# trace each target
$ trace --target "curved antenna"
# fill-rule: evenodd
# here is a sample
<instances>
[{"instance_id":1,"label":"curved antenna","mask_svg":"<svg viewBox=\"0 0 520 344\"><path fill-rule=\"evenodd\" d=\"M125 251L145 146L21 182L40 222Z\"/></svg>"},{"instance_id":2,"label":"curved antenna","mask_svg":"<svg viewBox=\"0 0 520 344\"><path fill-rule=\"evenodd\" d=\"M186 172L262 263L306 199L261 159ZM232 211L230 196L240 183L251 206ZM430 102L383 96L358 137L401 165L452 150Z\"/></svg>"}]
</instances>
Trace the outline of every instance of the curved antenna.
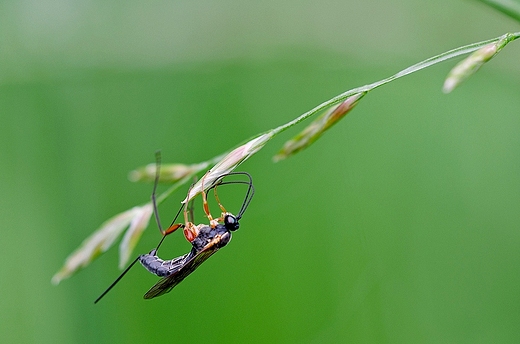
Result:
<instances>
[{"instance_id":1,"label":"curved antenna","mask_svg":"<svg viewBox=\"0 0 520 344\"><path fill-rule=\"evenodd\" d=\"M248 189L244 198L241 208L236 216L237 219L241 219L242 216L246 210L250 203L254 194L255 190L253 184L252 178L250 174L246 172L232 172L225 174L221 175L214 184L214 185L209 188L208 191L221 185L232 184L248 184ZM223 178L233 175L245 175L250 181L237 180L239 181L232 181L222 182Z\"/></svg>"}]
</instances>

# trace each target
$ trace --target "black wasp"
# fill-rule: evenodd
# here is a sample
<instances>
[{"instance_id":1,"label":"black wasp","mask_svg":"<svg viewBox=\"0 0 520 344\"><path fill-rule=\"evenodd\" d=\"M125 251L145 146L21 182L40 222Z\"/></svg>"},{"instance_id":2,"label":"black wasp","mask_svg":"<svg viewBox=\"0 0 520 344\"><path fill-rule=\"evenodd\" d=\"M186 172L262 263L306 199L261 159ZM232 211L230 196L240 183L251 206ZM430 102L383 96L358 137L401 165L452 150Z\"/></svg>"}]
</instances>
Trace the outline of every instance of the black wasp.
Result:
<instances>
[{"instance_id":1,"label":"black wasp","mask_svg":"<svg viewBox=\"0 0 520 344\"><path fill-rule=\"evenodd\" d=\"M239 229L239 221L247 208L254 194L254 188L250 174L246 172L233 172L221 175L208 190L213 189L216 200L222 212L219 218L213 219L208 207L207 196L202 184L202 196L204 211L210 223L209 225L204 224L194 225L193 220L192 209L188 210L188 201L181 207L168 229L163 231L160 223L155 196L159 177L160 156L157 152L157 171L152 196L153 209L157 224L163 236L157 247L149 253L138 256L123 272L95 301L95 304L108 293L130 269L138 260L150 272L162 278L144 295L144 299L150 299L167 293L181 282L211 256L221 248L228 244L232 237L231 232ZM183 227L185 237L193 245L189 253L170 260L163 260L157 256L157 251L166 236ZM236 216L226 211L219 199L217 193L217 187L225 184L247 184L248 188L241 207ZM225 176L247 176L247 181L240 180L224 181ZM174 224L182 209L184 209L184 223ZM191 214L191 220L188 215Z\"/></svg>"}]
</instances>

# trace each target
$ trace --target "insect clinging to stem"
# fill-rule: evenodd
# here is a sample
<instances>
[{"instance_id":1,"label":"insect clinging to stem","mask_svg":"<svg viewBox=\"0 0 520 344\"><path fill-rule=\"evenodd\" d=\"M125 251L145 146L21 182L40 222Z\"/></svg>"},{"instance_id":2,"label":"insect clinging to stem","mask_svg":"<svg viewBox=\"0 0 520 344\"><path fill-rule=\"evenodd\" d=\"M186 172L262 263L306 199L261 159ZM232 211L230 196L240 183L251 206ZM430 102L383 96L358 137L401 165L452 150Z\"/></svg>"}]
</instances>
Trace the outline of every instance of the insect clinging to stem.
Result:
<instances>
[{"instance_id":1,"label":"insect clinging to stem","mask_svg":"<svg viewBox=\"0 0 520 344\"><path fill-rule=\"evenodd\" d=\"M143 254L137 257L105 291L93 303L100 301L138 261L150 272L162 278L143 296L147 300L168 293L218 250L228 244L232 237L231 232L239 229L239 222L250 203L254 194L254 188L251 175L246 172L232 172L221 175L206 192L202 184L202 190L203 207L205 214L209 221L209 225L204 224L194 225L192 210L188 211L188 202L181 206L170 226L166 230L162 229L157 208L156 195L156 190L159 178L160 158L160 153L156 152L156 174L153 191L151 196L155 218L162 237L157 247L147 254ZM184 235L192 245L191 251L186 254L170 260L163 260L157 256L157 252L166 236L174 232L183 227ZM248 186L242 205L236 216L226 210L218 198L217 187L225 184L244 184ZM213 189L216 200L221 210L221 216L214 219L210 213L206 194ZM223 181L226 176L247 176L247 181L241 180ZM184 223L175 223L183 208ZM187 214L191 214L191 220Z\"/></svg>"}]
</instances>

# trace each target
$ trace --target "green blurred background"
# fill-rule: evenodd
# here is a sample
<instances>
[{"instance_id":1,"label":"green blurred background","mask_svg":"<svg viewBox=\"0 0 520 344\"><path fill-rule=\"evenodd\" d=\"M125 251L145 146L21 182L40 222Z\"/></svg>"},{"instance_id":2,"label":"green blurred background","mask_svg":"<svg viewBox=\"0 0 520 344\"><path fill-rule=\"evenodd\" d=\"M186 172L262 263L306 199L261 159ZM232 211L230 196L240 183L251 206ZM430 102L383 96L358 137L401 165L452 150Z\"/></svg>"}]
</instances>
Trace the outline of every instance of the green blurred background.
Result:
<instances>
[{"instance_id":1,"label":"green blurred background","mask_svg":"<svg viewBox=\"0 0 520 344\"><path fill-rule=\"evenodd\" d=\"M441 94L442 80L456 61L445 62L371 92L354 111L313 146L295 157L275 164L270 160L283 143L302 129L305 123L271 141L264 149L240 167L253 175L257 192L231 244L217 254L168 295L147 302L141 297L157 279L137 266L96 306L92 301L117 277L117 246L74 277L55 287L49 281L69 253L107 218L149 199L152 185L129 183L127 173L133 168L152 162L154 151L161 148L164 162L196 163L211 158L255 134L284 123L337 94L383 78L432 55L463 45L497 36L520 27L516 22L474 1L262 1L164 1L140 2L43 0L0 3L0 216L2 223L0 291L0 341L7 343L164 343L234 342L311 343L361 342L368 343L520 343L520 132L519 41L510 45L472 79L450 95ZM160 238L153 221L134 253L147 253ZM165 259L187 252L188 245L179 233L162 251ZM160 208L164 222L170 221L187 189L183 189ZM242 196L239 191L225 200L235 210Z\"/></svg>"}]
</instances>

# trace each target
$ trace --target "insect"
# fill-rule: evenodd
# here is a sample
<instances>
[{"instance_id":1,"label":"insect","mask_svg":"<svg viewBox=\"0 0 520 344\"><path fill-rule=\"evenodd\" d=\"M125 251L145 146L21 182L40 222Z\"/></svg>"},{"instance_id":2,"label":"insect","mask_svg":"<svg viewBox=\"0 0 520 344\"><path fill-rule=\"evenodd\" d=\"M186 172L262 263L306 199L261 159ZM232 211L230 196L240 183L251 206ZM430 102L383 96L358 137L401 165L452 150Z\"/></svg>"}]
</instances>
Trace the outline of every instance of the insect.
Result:
<instances>
[{"instance_id":1,"label":"insect","mask_svg":"<svg viewBox=\"0 0 520 344\"><path fill-rule=\"evenodd\" d=\"M144 299L150 299L167 293L180 283L207 259L221 248L228 244L232 237L231 232L239 229L239 221L247 208L254 194L254 188L251 176L246 172L232 172L220 176L209 190L213 189L215 197L223 215L214 220L209 210L206 191L202 191L203 207L210 224L204 224L194 225L193 220L192 209L190 210L191 222L188 216L188 202L181 207L168 229L162 230L157 209L155 194L158 181L160 161L160 157L157 153L157 172L152 197L154 213L159 229L163 236L157 247L149 253L138 256L121 274L95 301L96 303L109 292L132 267L138 260L150 272L162 278L144 295ZM158 257L157 252L165 237L180 228L183 228L185 237L193 245L189 253L170 260L164 260ZM241 207L236 216L226 211L218 197L217 187L225 184L247 184L248 188ZM248 181L240 180L224 181L224 177L239 175L248 177ZM184 223L174 224L178 216L184 207Z\"/></svg>"}]
</instances>

